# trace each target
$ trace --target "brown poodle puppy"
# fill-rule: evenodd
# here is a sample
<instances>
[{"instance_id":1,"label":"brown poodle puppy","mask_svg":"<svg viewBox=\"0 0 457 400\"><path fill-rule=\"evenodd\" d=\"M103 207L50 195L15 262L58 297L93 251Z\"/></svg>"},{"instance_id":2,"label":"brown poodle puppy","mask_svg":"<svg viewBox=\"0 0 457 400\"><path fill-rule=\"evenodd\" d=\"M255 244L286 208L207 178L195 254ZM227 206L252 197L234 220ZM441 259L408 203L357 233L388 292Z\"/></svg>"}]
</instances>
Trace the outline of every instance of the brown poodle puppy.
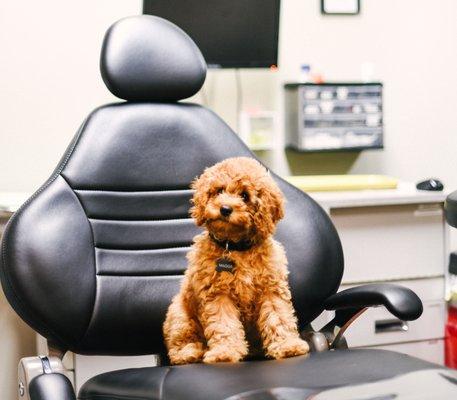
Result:
<instances>
[{"instance_id":1,"label":"brown poodle puppy","mask_svg":"<svg viewBox=\"0 0 457 400\"><path fill-rule=\"evenodd\" d=\"M197 224L206 228L205 232L196 236L188 257L189 264L179 293L174 298L169 308L164 325L164 336L171 364L182 364L202 361L206 363L241 361L248 353L253 354L262 349L267 356L277 359L305 354L310 350L307 343L300 338L287 279L287 261L283 247L272 238L276 224L284 215L284 200L281 192L264 167L254 159L241 157L225 160L207 169L191 186L195 191L191 213Z\"/></svg>"}]
</instances>

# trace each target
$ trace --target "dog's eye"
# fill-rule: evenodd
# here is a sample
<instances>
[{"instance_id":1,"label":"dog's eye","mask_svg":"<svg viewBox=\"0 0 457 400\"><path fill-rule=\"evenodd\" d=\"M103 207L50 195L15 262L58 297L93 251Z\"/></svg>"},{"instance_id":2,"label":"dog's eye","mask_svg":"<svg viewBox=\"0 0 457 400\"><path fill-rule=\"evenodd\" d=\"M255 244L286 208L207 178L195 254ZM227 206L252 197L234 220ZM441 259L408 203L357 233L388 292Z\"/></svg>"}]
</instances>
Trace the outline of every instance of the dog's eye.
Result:
<instances>
[{"instance_id":1,"label":"dog's eye","mask_svg":"<svg viewBox=\"0 0 457 400\"><path fill-rule=\"evenodd\" d=\"M219 194L223 193L224 189L223 191L223 188L219 188L217 191L217 194Z\"/></svg>"},{"instance_id":2,"label":"dog's eye","mask_svg":"<svg viewBox=\"0 0 457 400\"><path fill-rule=\"evenodd\" d=\"M245 191L243 191L240 195L243 200L243 201L248 202L249 200L249 194Z\"/></svg>"}]
</instances>

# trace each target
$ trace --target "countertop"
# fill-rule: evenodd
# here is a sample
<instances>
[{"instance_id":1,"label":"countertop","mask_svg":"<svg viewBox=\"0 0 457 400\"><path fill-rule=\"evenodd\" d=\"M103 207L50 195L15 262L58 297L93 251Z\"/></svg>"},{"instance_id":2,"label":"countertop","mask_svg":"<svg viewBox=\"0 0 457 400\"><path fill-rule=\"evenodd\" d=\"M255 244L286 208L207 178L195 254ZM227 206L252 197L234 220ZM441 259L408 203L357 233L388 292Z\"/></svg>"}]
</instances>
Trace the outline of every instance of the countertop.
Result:
<instances>
[{"instance_id":1,"label":"countertop","mask_svg":"<svg viewBox=\"0 0 457 400\"><path fill-rule=\"evenodd\" d=\"M307 193L322 206L327 209L332 208L344 208L355 207L374 206L428 203L443 203L449 192L445 190L443 191L423 191L417 190L414 183L401 182L396 189L385 189L367 190L347 191L313 192Z\"/></svg>"}]
</instances>

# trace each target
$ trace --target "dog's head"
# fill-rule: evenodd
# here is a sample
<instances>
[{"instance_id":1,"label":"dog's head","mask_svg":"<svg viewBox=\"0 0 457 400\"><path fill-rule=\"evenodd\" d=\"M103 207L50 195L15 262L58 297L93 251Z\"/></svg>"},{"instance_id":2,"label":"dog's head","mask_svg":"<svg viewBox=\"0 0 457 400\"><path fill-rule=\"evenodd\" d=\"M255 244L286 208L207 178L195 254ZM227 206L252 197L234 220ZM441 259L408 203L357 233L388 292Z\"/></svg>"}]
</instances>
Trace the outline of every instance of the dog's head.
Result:
<instances>
[{"instance_id":1,"label":"dog's head","mask_svg":"<svg viewBox=\"0 0 457 400\"><path fill-rule=\"evenodd\" d=\"M276 224L284 215L284 199L280 190L265 168L254 159L245 157L238 157L224 160L207 169L192 183L192 187L195 191L191 213L197 224L203 226L218 239L234 241L248 240L256 242L260 242L274 232Z\"/></svg>"}]
</instances>

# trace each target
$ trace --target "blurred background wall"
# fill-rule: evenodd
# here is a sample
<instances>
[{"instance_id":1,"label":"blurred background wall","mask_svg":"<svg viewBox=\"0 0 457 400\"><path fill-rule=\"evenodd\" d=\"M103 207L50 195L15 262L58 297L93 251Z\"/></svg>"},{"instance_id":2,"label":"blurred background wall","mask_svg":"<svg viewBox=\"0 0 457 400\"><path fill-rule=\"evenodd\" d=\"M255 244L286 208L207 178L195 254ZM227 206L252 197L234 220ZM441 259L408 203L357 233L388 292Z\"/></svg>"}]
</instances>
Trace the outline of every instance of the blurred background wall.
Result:
<instances>
[{"instance_id":1,"label":"blurred background wall","mask_svg":"<svg viewBox=\"0 0 457 400\"><path fill-rule=\"evenodd\" d=\"M323 16L319 13L319 0L282 0L279 67L277 72L262 70L241 70L244 108L256 108L277 111L282 116L282 82L296 80L301 63L308 63L328 80L360 80L362 63L369 62L374 65L374 76L385 83L385 150L350 153L304 155L282 150L282 127L278 132L278 142L276 151L258 154L279 173L385 173L402 179L415 181L431 176L439 177L450 187L457 187L457 174L454 169L457 144L457 103L455 96L457 85L457 2L453 0L361 0L361 15L349 17ZM0 190L34 190L49 176L79 125L90 110L103 103L116 101L103 85L98 72L99 50L104 31L116 19L141 12L142 6L139 0L117 1L99 0L22 2L2 0L0 4L0 157L1 163ZM232 126L236 127L236 91L234 70L210 71L205 87L206 102ZM193 100L200 102L204 99L198 94Z\"/></svg>"}]
</instances>

